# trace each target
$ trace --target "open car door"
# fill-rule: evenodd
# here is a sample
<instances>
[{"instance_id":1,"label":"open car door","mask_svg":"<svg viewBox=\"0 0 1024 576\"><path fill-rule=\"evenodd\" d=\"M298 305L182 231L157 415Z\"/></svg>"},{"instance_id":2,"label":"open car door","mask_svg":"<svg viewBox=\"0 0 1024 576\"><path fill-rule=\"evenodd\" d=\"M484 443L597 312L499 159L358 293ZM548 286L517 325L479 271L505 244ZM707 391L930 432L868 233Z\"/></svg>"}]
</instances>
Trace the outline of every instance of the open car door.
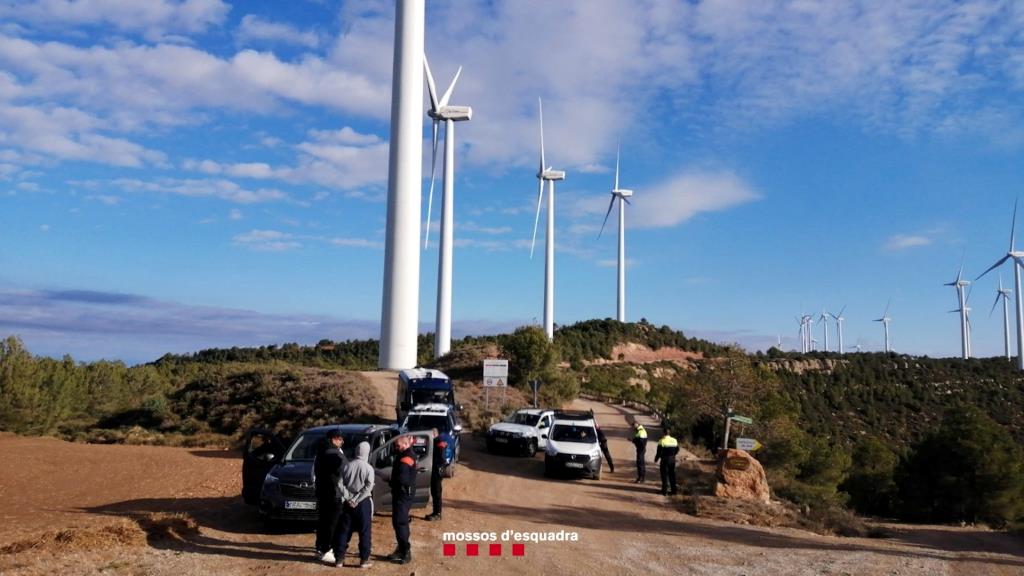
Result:
<instances>
[{"instance_id":1,"label":"open car door","mask_svg":"<svg viewBox=\"0 0 1024 576\"><path fill-rule=\"evenodd\" d=\"M382 446L370 453L369 460L375 471L375 481L372 498L375 512L390 512L392 507L390 480L394 460L397 454L394 444L397 437L392 439ZM413 502L413 507L419 508L426 507L429 500L429 488L433 457L433 448L432 435L431 431L409 432L413 439L413 450L416 455L417 463L416 491Z\"/></svg>"},{"instance_id":2,"label":"open car door","mask_svg":"<svg viewBox=\"0 0 1024 576\"><path fill-rule=\"evenodd\" d=\"M266 475L280 460L284 454L285 447L278 437L269 430L262 428L255 428L247 432L243 446L242 478L243 482L242 495L246 504L259 505L262 488Z\"/></svg>"}]
</instances>

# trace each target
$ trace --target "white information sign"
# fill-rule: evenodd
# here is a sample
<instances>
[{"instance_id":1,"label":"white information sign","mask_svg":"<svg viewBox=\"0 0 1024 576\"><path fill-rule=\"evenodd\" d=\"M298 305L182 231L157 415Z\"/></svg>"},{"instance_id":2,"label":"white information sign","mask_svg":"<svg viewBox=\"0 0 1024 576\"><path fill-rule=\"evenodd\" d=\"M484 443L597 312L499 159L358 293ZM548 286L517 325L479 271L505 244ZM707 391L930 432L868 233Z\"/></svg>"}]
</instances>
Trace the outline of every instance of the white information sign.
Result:
<instances>
[{"instance_id":1,"label":"white information sign","mask_svg":"<svg viewBox=\"0 0 1024 576\"><path fill-rule=\"evenodd\" d=\"M485 359L483 362L483 369L484 387L506 387L508 380L508 360L498 359Z\"/></svg>"}]
</instances>

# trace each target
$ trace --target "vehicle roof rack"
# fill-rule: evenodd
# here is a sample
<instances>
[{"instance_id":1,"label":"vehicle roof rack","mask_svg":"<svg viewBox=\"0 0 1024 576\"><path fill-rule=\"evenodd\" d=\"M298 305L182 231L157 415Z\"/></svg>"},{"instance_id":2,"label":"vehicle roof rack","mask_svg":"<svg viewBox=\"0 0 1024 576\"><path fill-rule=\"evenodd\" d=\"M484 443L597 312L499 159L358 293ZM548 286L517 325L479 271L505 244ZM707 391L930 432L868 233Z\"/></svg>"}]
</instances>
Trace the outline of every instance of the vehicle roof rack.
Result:
<instances>
[{"instance_id":1,"label":"vehicle roof rack","mask_svg":"<svg viewBox=\"0 0 1024 576\"><path fill-rule=\"evenodd\" d=\"M592 410L555 410L555 419L570 420L590 420L595 418Z\"/></svg>"}]
</instances>

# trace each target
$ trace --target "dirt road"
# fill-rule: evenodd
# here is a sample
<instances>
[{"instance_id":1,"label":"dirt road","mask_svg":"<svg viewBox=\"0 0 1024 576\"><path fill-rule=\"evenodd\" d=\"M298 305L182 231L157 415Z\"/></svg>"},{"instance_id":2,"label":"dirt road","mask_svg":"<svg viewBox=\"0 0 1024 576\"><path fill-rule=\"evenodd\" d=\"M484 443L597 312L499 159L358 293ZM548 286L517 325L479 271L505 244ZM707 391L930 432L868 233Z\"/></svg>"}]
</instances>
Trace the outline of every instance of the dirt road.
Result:
<instances>
[{"instance_id":1,"label":"dirt road","mask_svg":"<svg viewBox=\"0 0 1024 576\"><path fill-rule=\"evenodd\" d=\"M693 518L679 513L658 494L656 483L634 485L633 449L628 440L629 420L640 416L625 408L580 401L577 407L594 409L608 436L617 467L599 482L544 479L542 456L531 459L486 454L479 439L466 436L462 468L445 484L446 508L442 523L413 522L414 564L400 567L378 560L370 573L394 575L557 574L713 574L718 575L797 574L801 575L1024 574L1024 548L1020 540L1002 533L942 527L901 527L896 539L878 540L824 537L795 530L756 528ZM81 551L51 540L28 552L0 554L0 574L136 574L178 576L189 574L323 574L331 569L312 562L312 534L303 526L268 532L252 510L240 502L239 458L228 452L151 447L77 445L49 439L0 436L0 545L33 538L45 529L76 527L93 528L154 512L180 511L189 513L199 525L199 534L180 540L149 537L143 545L102 547ZM575 533L577 541L525 542L523 556L512 556L511 542L503 543L500 556L490 556L489 542L480 544L478 557L468 557L465 543L456 544L456 556L443 556L443 532L494 532L499 539L506 530L529 534ZM374 555L388 554L394 545L389 516L377 516L374 523Z\"/></svg>"}]
</instances>

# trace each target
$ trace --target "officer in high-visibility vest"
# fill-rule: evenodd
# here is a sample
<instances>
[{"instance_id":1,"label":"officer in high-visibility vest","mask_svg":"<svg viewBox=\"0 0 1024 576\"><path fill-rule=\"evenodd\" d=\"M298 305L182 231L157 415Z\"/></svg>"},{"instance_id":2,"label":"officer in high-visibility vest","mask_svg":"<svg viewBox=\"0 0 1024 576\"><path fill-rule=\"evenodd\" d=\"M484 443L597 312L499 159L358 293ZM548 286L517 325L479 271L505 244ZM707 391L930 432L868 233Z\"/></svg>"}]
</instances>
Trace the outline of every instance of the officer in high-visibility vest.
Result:
<instances>
[{"instance_id":1,"label":"officer in high-visibility vest","mask_svg":"<svg viewBox=\"0 0 1024 576\"><path fill-rule=\"evenodd\" d=\"M661 489L661 495L670 495L677 493L677 488L675 467L676 457L679 451L678 442L675 438L671 436L670 431L666 429L662 437L658 442L655 460L656 462L660 461Z\"/></svg>"},{"instance_id":2,"label":"officer in high-visibility vest","mask_svg":"<svg viewBox=\"0 0 1024 576\"><path fill-rule=\"evenodd\" d=\"M645 482L645 471L646 449L648 439L647 432L643 426L638 421L634 423L634 435L632 441L636 450L636 459L637 477L634 483L641 483Z\"/></svg>"}]
</instances>

